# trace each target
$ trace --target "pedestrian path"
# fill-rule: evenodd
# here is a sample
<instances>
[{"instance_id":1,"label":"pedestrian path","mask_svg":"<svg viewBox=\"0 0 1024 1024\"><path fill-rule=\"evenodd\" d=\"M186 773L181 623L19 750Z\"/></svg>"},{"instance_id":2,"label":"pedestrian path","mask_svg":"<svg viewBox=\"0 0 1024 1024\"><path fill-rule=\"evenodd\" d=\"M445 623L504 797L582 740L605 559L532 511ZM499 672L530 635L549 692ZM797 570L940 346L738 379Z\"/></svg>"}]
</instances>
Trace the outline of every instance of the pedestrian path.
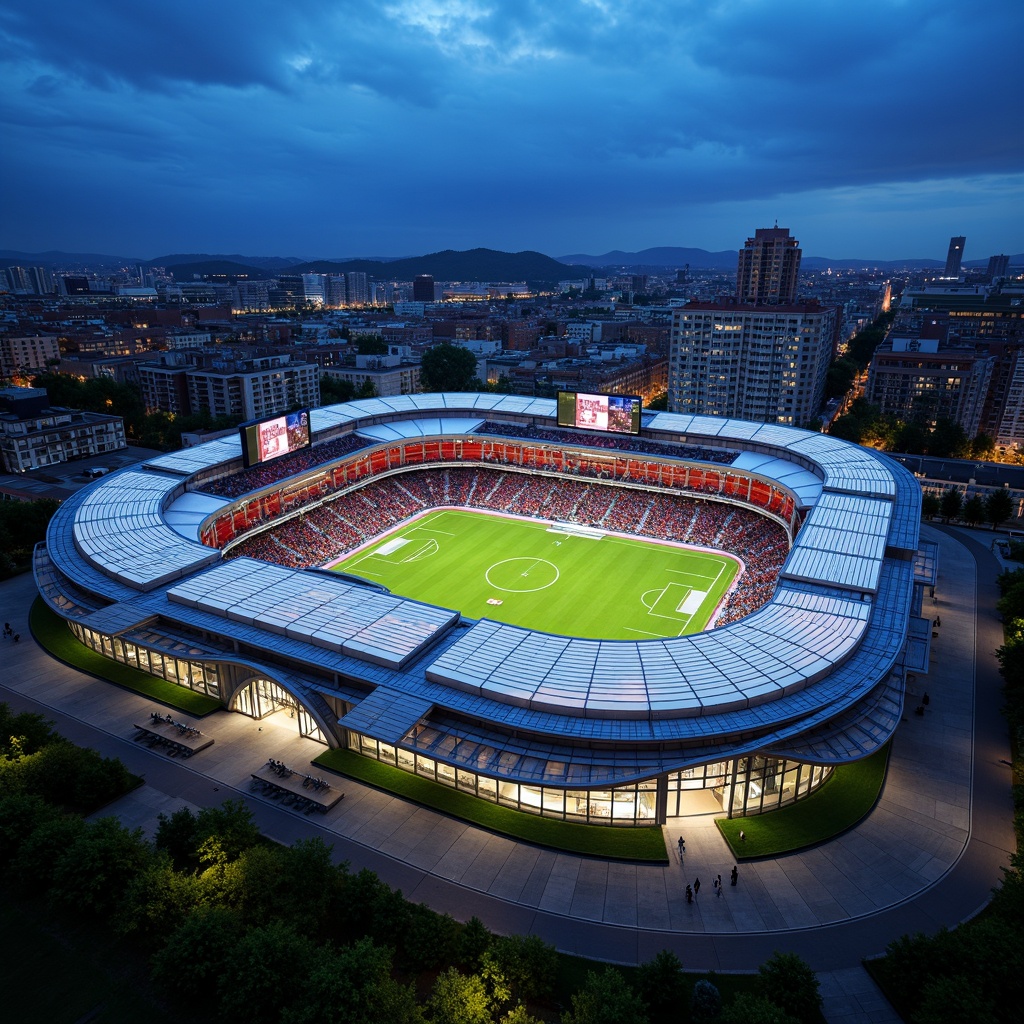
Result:
<instances>
[{"instance_id":1,"label":"pedestrian path","mask_svg":"<svg viewBox=\"0 0 1024 1024\"><path fill-rule=\"evenodd\" d=\"M320 833L355 870L367 866L411 898L463 919L475 914L496 932L534 932L568 952L617 962L638 963L666 947L677 953L687 970L752 971L776 949L797 952L818 972L828 993L827 1015L830 1022L894 1019L855 1013L880 998L858 963L903 933L955 925L984 906L1013 844L1007 728L998 714L999 684L992 654L1000 639L991 591L996 562L982 547L984 599L976 617L975 553L946 534L938 535L942 548L936 599L926 598L925 614L941 615L942 625L933 643L932 673L917 682L931 697L924 716L906 715L894 739L887 782L880 803L859 827L814 849L738 865L738 885L730 886L731 854L709 814L671 820L666 829L671 856L668 866L606 862L542 849L491 834L355 782L339 780L346 797L324 815L303 816L250 792L250 778L271 756L301 770L324 748L298 736L294 723L280 714L259 723L238 714L217 711L200 724L214 744L183 762L134 743L133 721L157 708L153 703L52 660L28 638L27 610L35 594L31 579L22 577L0 585L0 616L23 634L20 645L6 643L2 698L15 706L44 711L66 736L121 758L148 783L117 809L128 821L149 828L174 800L204 807L232 797L249 800L261 829L282 842ZM702 885L692 904L685 900L685 886L700 877ZM718 898L711 882L720 873L726 883ZM680 861L676 838L685 833L685 853ZM975 686L975 648L983 652Z\"/></svg>"}]
</instances>

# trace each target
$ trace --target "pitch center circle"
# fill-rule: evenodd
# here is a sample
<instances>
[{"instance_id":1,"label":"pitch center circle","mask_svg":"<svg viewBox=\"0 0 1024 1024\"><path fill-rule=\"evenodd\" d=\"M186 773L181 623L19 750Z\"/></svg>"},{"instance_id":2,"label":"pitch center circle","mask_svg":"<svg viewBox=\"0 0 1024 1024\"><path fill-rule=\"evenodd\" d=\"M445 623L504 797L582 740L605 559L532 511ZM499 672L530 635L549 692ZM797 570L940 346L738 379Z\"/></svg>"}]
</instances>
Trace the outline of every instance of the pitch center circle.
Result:
<instances>
[{"instance_id":1,"label":"pitch center circle","mask_svg":"<svg viewBox=\"0 0 1024 1024\"><path fill-rule=\"evenodd\" d=\"M498 590L514 593L524 593L540 591L553 585L560 576L557 566L545 559L529 557L517 557L503 560L493 564L484 574L489 585Z\"/></svg>"}]
</instances>

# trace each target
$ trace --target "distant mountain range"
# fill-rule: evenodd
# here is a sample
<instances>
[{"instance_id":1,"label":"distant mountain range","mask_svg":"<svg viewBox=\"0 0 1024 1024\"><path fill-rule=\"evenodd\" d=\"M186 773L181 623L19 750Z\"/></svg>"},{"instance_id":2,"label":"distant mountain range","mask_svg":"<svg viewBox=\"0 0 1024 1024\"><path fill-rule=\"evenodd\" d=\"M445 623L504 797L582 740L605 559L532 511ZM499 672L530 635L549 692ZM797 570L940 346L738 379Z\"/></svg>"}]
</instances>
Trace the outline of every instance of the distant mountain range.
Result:
<instances>
[{"instance_id":1,"label":"distant mountain range","mask_svg":"<svg viewBox=\"0 0 1024 1024\"><path fill-rule=\"evenodd\" d=\"M579 264L594 268L618 268L632 270L649 270L680 269L688 265L691 269L736 270L738 255L736 250L712 252L697 248L669 247L656 247L634 252L616 250L599 255L573 254L559 257L561 262ZM873 269L894 270L943 268L946 261L926 258L910 258L895 260L881 260L846 258L839 259L802 255L801 268L813 270L838 269ZM988 256L982 259L963 261L964 269L985 269L988 264ZM1010 266L1024 265L1024 253L1010 256Z\"/></svg>"},{"instance_id":2,"label":"distant mountain range","mask_svg":"<svg viewBox=\"0 0 1024 1024\"><path fill-rule=\"evenodd\" d=\"M657 247L634 252L615 250L600 255L572 254L555 259L535 251L509 253L483 248L461 251L449 250L412 257L394 257L316 259L210 254L170 254L151 259L91 253L0 251L0 266L45 266L67 270L113 270L139 266L168 268L180 282L215 275L263 279L283 274L365 272L376 279L409 280L419 274L428 274L441 281L521 281L547 283L592 275L596 271L664 272L683 268L734 271L737 263L737 250L713 252L697 248ZM936 269L944 267L944 260L913 258L897 260L845 259L803 256L801 267L812 270L873 268L883 270ZM963 262L966 269L987 267L987 258ZM1024 253L1010 256L1010 266L1024 266Z\"/></svg>"}]
</instances>

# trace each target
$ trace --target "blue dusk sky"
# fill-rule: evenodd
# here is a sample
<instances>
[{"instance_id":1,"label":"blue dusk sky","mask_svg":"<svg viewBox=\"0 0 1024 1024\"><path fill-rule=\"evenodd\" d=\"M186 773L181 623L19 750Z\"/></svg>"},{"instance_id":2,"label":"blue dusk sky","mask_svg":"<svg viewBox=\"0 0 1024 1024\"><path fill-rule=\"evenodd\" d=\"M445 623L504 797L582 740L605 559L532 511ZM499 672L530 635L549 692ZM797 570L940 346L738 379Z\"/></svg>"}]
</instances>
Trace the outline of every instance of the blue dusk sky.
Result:
<instances>
[{"instance_id":1,"label":"blue dusk sky","mask_svg":"<svg viewBox=\"0 0 1024 1024\"><path fill-rule=\"evenodd\" d=\"M1023 0L426 0L273 0L180 0L162 5L126 0L50 0L0 9L1 248L98 252L147 258L174 252L329 257L418 254L448 248L534 249L555 256L667 245L735 250L755 228L778 223L791 229L806 254L842 258L944 257L950 235L966 235L966 260L1024 251Z\"/></svg>"}]
</instances>

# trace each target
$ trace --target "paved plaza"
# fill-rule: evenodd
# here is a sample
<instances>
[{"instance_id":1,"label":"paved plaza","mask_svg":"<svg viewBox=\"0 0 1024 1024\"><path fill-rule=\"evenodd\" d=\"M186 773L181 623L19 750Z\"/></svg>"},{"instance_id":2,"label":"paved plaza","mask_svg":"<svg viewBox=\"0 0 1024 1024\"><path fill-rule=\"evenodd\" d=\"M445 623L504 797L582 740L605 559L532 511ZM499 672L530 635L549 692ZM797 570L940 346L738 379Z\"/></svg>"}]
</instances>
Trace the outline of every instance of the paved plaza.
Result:
<instances>
[{"instance_id":1,"label":"paved plaza","mask_svg":"<svg viewBox=\"0 0 1024 1024\"><path fill-rule=\"evenodd\" d=\"M369 867L408 897L463 920L475 914L496 932L536 933L566 952L622 963L640 963L666 947L676 953L687 970L753 971L776 949L798 953L819 973L829 1022L896 1021L896 1016L859 965L901 934L955 926L984 907L1013 847L1009 746L994 652L1001 642L994 579L999 569L988 532L922 529L923 537L941 542L936 598L925 597L925 613L942 618L932 649L932 672L912 683L907 713L894 738L887 782L875 810L856 828L811 850L739 865L739 883L716 898L711 882L718 873L727 881L734 862L709 813L670 821L666 829L672 859L667 867L616 863L553 852L491 834L352 781L336 780L346 798L315 820L250 794L250 776L271 756L303 771L323 747L298 736L295 724L282 714L260 723L239 714L218 711L199 723L214 744L184 762L135 743L133 722L163 707L55 661L34 643L26 616L36 591L29 575L0 585L0 618L22 635L18 645L4 639L1 698L17 709L43 712L70 739L120 758L147 783L113 808L126 823L153 830L158 814L188 804L199 808L242 796L250 805L263 832L283 842L319 833L354 870ZM699 899L687 906L683 888L698 877L702 884ZM911 713L925 689L931 698L924 717ZM676 855L678 835L685 834L686 858Z\"/></svg>"}]
</instances>

